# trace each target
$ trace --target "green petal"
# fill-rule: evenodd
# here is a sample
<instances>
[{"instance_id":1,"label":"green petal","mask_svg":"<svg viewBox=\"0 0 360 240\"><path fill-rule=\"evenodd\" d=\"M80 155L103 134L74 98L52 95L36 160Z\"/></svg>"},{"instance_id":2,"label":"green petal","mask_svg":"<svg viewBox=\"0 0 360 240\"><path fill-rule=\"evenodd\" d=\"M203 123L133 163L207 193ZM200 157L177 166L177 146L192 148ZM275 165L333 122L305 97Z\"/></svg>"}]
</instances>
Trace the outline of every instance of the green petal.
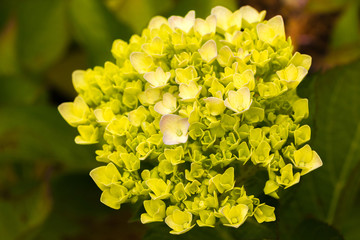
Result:
<instances>
[{"instance_id":1,"label":"green petal","mask_svg":"<svg viewBox=\"0 0 360 240\"><path fill-rule=\"evenodd\" d=\"M132 52L130 56L130 60L132 65L137 72L141 74L151 71L151 70L153 67L153 62L152 57L142 52Z\"/></svg>"},{"instance_id":2,"label":"green petal","mask_svg":"<svg viewBox=\"0 0 360 240\"><path fill-rule=\"evenodd\" d=\"M295 145L301 145L309 141L311 136L311 130L310 126L306 125L304 125L297 129L296 129L294 133Z\"/></svg>"},{"instance_id":3,"label":"green petal","mask_svg":"<svg viewBox=\"0 0 360 240\"><path fill-rule=\"evenodd\" d=\"M72 102L63 103L58 106L58 109L63 118L67 121L70 125L75 127L81 124L86 124L88 121L87 115L89 114L89 107L81 96L77 96L72 104Z\"/></svg>"},{"instance_id":4,"label":"green petal","mask_svg":"<svg viewBox=\"0 0 360 240\"><path fill-rule=\"evenodd\" d=\"M102 190L104 190L108 188L111 184L116 183L121 179L121 176L115 165L113 163L109 163L107 166L103 166L93 169L90 173L91 178L92 178L98 187Z\"/></svg>"},{"instance_id":5,"label":"green petal","mask_svg":"<svg viewBox=\"0 0 360 240\"><path fill-rule=\"evenodd\" d=\"M154 178L146 180L146 184L154 194L150 193L150 195L153 200L160 199L165 199L169 197L170 195L169 193L171 185L171 183L169 180L166 184L164 181L164 180L157 178Z\"/></svg>"},{"instance_id":6,"label":"green petal","mask_svg":"<svg viewBox=\"0 0 360 240\"><path fill-rule=\"evenodd\" d=\"M99 135L99 128L95 127L92 125L81 125L77 127L80 134L80 136L77 136L75 139L75 143L84 145L89 144L93 144L98 143Z\"/></svg>"},{"instance_id":7,"label":"green petal","mask_svg":"<svg viewBox=\"0 0 360 240\"><path fill-rule=\"evenodd\" d=\"M276 219L274 211L275 211L275 208L264 204L259 206L258 206L255 211L254 215L256 219L259 223L275 221Z\"/></svg>"},{"instance_id":8,"label":"green petal","mask_svg":"<svg viewBox=\"0 0 360 240\"><path fill-rule=\"evenodd\" d=\"M128 198L128 194L127 196L128 191L127 188L119 184L112 184L109 189L104 190L104 192L102 193L100 201L106 205L110 207L115 209L119 209L122 203L124 203Z\"/></svg>"}]
</instances>

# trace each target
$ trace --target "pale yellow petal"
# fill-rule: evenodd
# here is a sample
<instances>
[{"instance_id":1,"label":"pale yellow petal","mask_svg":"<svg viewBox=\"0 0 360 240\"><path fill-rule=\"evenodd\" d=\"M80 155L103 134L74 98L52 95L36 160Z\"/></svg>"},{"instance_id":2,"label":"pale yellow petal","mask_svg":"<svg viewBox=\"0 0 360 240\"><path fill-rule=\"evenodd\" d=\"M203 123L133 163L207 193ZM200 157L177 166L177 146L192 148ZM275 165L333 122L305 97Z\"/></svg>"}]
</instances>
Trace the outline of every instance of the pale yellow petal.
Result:
<instances>
[{"instance_id":1,"label":"pale yellow petal","mask_svg":"<svg viewBox=\"0 0 360 240\"><path fill-rule=\"evenodd\" d=\"M198 50L202 59L207 63L209 64L213 62L217 56L217 49L216 42L213 40L209 40Z\"/></svg>"}]
</instances>

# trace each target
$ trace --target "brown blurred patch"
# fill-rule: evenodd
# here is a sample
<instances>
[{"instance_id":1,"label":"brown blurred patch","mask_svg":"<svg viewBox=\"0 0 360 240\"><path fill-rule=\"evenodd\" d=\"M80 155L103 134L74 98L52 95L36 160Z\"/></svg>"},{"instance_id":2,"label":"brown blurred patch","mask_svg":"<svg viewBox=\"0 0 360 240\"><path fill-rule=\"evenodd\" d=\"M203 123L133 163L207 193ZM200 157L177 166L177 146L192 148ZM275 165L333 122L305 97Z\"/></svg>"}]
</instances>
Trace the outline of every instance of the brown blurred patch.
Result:
<instances>
[{"instance_id":1,"label":"brown blurred patch","mask_svg":"<svg viewBox=\"0 0 360 240\"><path fill-rule=\"evenodd\" d=\"M313 60L311 71L318 71L328 67L324 62L329 50L330 35L339 12L322 13L312 12L307 9L308 0L300 0L296 1L292 0L241 0L238 5L250 5L259 10L266 10L267 14L266 19L269 19L274 16L278 15L282 15L284 19L286 32L287 36L291 36L295 50L312 56Z\"/></svg>"}]
</instances>

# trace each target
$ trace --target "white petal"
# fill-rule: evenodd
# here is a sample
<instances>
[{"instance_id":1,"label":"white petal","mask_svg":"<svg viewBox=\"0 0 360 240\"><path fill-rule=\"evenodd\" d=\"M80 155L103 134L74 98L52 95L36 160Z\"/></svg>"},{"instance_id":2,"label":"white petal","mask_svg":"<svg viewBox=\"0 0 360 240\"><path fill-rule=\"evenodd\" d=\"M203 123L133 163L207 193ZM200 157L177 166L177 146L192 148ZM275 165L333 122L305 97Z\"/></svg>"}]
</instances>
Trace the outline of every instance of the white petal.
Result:
<instances>
[{"instance_id":1,"label":"white petal","mask_svg":"<svg viewBox=\"0 0 360 240\"><path fill-rule=\"evenodd\" d=\"M232 13L229 9L228 9L224 7L220 6L216 6L211 10L211 14L216 16L217 22L217 26L225 31L228 29L228 24L230 17L231 19Z\"/></svg>"},{"instance_id":2,"label":"white petal","mask_svg":"<svg viewBox=\"0 0 360 240\"><path fill-rule=\"evenodd\" d=\"M194 25L195 21L195 11L192 10L191 12L190 10L184 18L179 16L172 16L168 19L169 25L174 31L177 29L179 29L187 33L191 30Z\"/></svg>"},{"instance_id":3,"label":"white petal","mask_svg":"<svg viewBox=\"0 0 360 240\"><path fill-rule=\"evenodd\" d=\"M183 118L177 115L169 114L165 115L163 115L160 120L160 130L163 135L163 140L164 144L169 145L173 145L186 142L188 138L188 134L187 134L189 126L190 125L187 118Z\"/></svg>"},{"instance_id":4,"label":"white petal","mask_svg":"<svg viewBox=\"0 0 360 240\"><path fill-rule=\"evenodd\" d=\"M156 16L152 18L149 23L148 27L150 30L155 29L160 29L161 26L165 24L166 25L168 25L168 23L167 19L161 16Z\"/></svg>"}]
</instances>

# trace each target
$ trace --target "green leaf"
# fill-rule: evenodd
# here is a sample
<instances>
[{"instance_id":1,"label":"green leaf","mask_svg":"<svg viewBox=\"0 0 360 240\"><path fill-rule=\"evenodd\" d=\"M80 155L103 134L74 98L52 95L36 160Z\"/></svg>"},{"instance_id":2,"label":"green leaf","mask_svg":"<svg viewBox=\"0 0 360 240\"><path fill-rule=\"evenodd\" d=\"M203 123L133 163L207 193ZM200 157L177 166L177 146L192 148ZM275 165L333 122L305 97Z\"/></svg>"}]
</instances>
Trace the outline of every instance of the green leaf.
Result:
<instances>
[{"instance_id":1,"label":"green leaf","mask_svg":"<svg viewBox=\"0 0 360 240\"><path fill-rule=\"evenodd\" d=\"M356 205L353 205L351 212L351 214L347 216L347 217L344 221L344 223L342 229L341 229L344 234L346 238L346 240L356 240L360 239L360 232L358 228L360 211L360 208L357 203ZM356 200L358 203L359 199L359 195Z\"/></svg>"},{"instance_id":2,"label":"green leaf","mask_svg":"<svg viewBox=\"0 0 360 240\"><path fill-rule=\"evenodd\" d=\"M342 213L342 209L347 207L346 203L351 198L343 199L342 197L349 187L351 174L358 174L351 171L360 164L360 159L357 157L360 153L360 109L355 103L360 103L360 85L358 85L360 61L348 66L331 70L319 78L316 83L316 107L317 111L314 116L315 121L314 146L323 160L325 166L319 170L317 175L320 179L318 185L322 184L325 180L325 186L320 186L325 190L329 190L322 196L324 202L329 202L326 215L327 221L331 224L339 222L338 215ZM325 201L331 199L331 202Z\"/></svg>"},{"instance_id":3,"label":"green leaf","mask_svg":"<svg viewBox=\"0 0 360 240\"><path fill-rule=\"evenodd\" d=\"M84 52L82 52L80 48L79 50L74 50L70 52L60 61L52 67L46 72L46 82L47 86L51 89L55 89L62 97L66 97L66 99L74 99L77 94L72 83L72 74L75 70L80 69L87 69L87 62L86 64L87 59Z\"/></svg>"},{"instance_id":4,"label":"green leaf","mask_svg":"<svg viewBox=\"0 0 360 240\"><path fill-rule=\"evenodd\" d=\"M327 55L324 60L325 66L332 68L336 66L346 65L351 63L359 59L360 59L360 41L358 41L353 43L341 46L334 49L330 49Z\"/></svg>"},{"instance_id":5,"label":"green leaf","mask_svg":"<svg viewBox=\"0 0 360 240\"><path fill-rule=\"evenodd\" d=\"M299 186L287 192L281 200L281 229L286 231L302 221L306 216L310 216L341 230L346 237L346 221L351 216L359 221L360 215L353 215L357 195L360 188L360 160L359 156L360 152L360 109L357 105L360 101L360 86L358 82L360 78L360 60L349 65L333 69L312 79L314 84L308 83L300 92L310 98L310 115L313 123L309 122L312 128L312 148L320 155L324 165L317 170L302 177Z\"/></svg>"},{"instance_id":6,"label":"green leaf","mask_svg":"<svg viewBox=\"0 0 360 240\"><path fill-rule=\"evenodd\" d=\"M81 222L87 217L87 225L92 218L96 218L103 217L109 214L108 208L99 202L100 192L95 184L91 180L88 174L66 174L61 176L52 178L51 185L52 198L54 199L53 206L53 210L48 219L44 224L42 228L39 232L36 239L43 240L59 240L78 234L82 231L84 226ZM79 194L80 188L81 190L81 194Z\"/></svg>"},{"instance_id":7,"label":"green leaf","mask_svg":"<svg viewBox=\"0 0 360 240\"><path fill-rule=\"evenodd\" d=\"M232 229L230 230L232 235L234 239L249 240L258 240L263 239L272 240L279 239L277 235L276 228L276 222L266 223L260 223L262 224L257 223L255 219L250 218L242 225L237 229Z\"/></svg>"},{"instance_id":8,"label":"green leaf","mask_svg":"<svg viewBox=\"0 0 360 240\"><path fill-rule=\"evenodd\" d=\"M10 16L13 9L13 2L16 2L14 1L1 1L0 4L0 29L3 29L4 25L8 22Z\"/></svg>"},{"instance_id":9,"label":"green leaf","mask_svg":"<svg viewBox=\"0 0 360 240\"><path fill-rule=\"evenodd\" d=\"M17 75L5 76L0 76L1 87L0 90L0 106L12 104L13 105L30 104L34 103L40 96L43 93L42 88L43 87L36 83L38 82L26 76ZM1 62L0 65L1 67Z\"/></svg>"},{"instance_id":10,"label":"green leaf","mask_svg":"<svg viewBox=\"0 0 360 240\"><path fill-rule=\"evenodd\" d=\"M313 0L308 2L307 8L311 11L319 14L324 13L332 13L337 11L342 8L346 3L347 5L348 0Z\"/></svg>"},{"instance_id":11,"label":"green leaf","mask_svg":"<svg viewBox=\"0 0 360 240\"><path fill-rule=\"evenodd\" d=\"M334 28L332 32L331 47L336 48L345 45L358 42L360 40L359 19L360 21L359 14L359 2L353 0L342 12L342 13L335 24Z\"/></svg>"},{"instance_id":12,"label":"green leaf","mask_svg":"<svg viewBox=\"0 0 360 240\"><path fill-rule=\"evenodd\" d=\"M344 238L337 230L323 222L313 219L306 219L298 226L296 231L295 232L292 236L294 240L304 240L302 239L311 240L344 240Z\"/></svg>"},{"instance_id":13,"label":"green leaf","mask_svg":"<svg viewBox=\"0 0 360 240\"><path fill-rule=\"evenodd\" d=\"M46 219L51 209L51 201L46 184L44 184L33 190L28 193L23 194L13 199L9 200L4 199L0 198L0 235L2 239L10 240L21 239L31 239L41 225Z\"/></svg>"},{"instance_id":14,"label":"green leaf","mask_svg":"<svg viewBox=\"0 0 360 240\"><path fill-rule=\"evenodd\" d=\"M183 16L189 11L191 10L195 10L196 12L196 17L199 18L206 18L206 16L210 15L211 9L216 6L220 5L225 7L233 11L237 10L237 5L236 1L232 0L199 0L195 1L191 0L178 0L174 12L170 12L173 14Z\"/></svg>"},{"instance_id":15,"label":"green leaf","mask_svg":"<svg viewBox=\"0 0 360 240\"><path fill-rule=\"evenodd\" d=\"M147 224L148 228L149 228L144 237L143 240L168 240L172 239L187 240L206 240L210 239L227 240L254 240L265 239L272 240L277 239L276 234L275 227L275 223L267 223L259 224L253 219L248 219L245 223L238 228L232 228L218 225L214 228L204 227L200 227L196 226L188 232L177 236L175 236L169 233L171 229L164 223L155 223Z\"/></svg>"},{"instance_id":16,"label":"green leaf","mask_svg":"<svg viewBox=\"0 0 360 240\"><path fill-rule=\"evenodd\" d=\"M161 0L122 0L118 1L108 0L104 0L107 6L116 16L120 20L130 26L135 33L140 34L143 28L147 27L148 23L153 16L161 14L167 11L174 6L174 0L169 0L165 1Z\"/></svg>"},{"instance_id":17,"label":"green leaf","mask_svg":"<svg viewBox=\"0 0 360 240\"><path fill-rule=\"evenodd\" d=\"M62 0L51 0L47 1L39 0L26 0L18 4L18 42L17 40L18 51L22 65L26 68L32 71L37 72L44 70L60 58L64 53L69 41L69 36L67 27L66 10L66 2Z\"/></svg>"},{"instance_id":18,"label":"green leaf","mask_svg":"<svg viewBox=\"0 0 360 240\"><path fill-rule=\"evenodd\" d=\"M101 192L91 179L88 173L72 173L52 178L51 185L51 191L53 200L53 210L36 237L36 240L53 240L76 239L96 240L101 239L141 239L145 226L139 222L135 223L129 223L130 210L131 204L124 204L121 209L116 211L106 206L99 201Z\"/></svg>"},{"instance_id":19,"label":"green leaf","mask_svg":"<svg viewBox=\"0 0 360 240\"><path fill-rule=\"evenodd\" d=\"M180 235L175 236L169 233L171 229L163 222L161 223L151 223L146 225L149 227L143 239L144 240L168 240L172 239L187 240L200 240L215 239L224 240L233 239L229 232L225 231L229 228L221 227L222 232L218 231L215 229L207 227L199 228L201 227L196 226L190 231Z\"/></svg>"},{"instance_id":20,"label":"green leaf","mask_svg":"<svg viewBox=\"0 0 360 240\"><path fill-rule=\"evenodd\" d=\"M58 113L56 108L44 106L30 107L13 107L2 107L0 110L0 117L1 121L0 130L0 146L1 144L0 154L1 164L18 162L22 164L36 162L40 162L57 163L72 170L84 170L88 171L96 165L94 153L94 147L79 146L74 143L74 138L76 135L75 130L68 126Z\"/></svg>"},{"instance_id":21,"label":"green leaf","mask_svg":"<svg viewBox=\"0 0 360 240\"><path fill-rule=\"evenodd\" d=\"M115 16L111 14L100 0L73 0L69 2L69 10L70 18L74 33L75 39L78 43L84 47L90 59L90 65L103 65L105 61L112 59L110 50L114 40L118 38L126 40L130 37L130 32L128 28L116 20Z\"/></svg>"},{"instance_id":22,"label":"green leaf","mask_svg":"<svg viewBox=\"0 0 360 240\"><path fill-rule=\"evenodd\" d=\"M18 61L17 57L16 40L16 34L17 28L14 19L8 19L10 20L6 22L6 24L3 30L0 26L1 31L0 32L0 75L3 75L8 76L15 73L19 71ZM1 5L0 8L1 10ZM0 15L1 17L1 12Z\"/></svg>"}]
</instances>

